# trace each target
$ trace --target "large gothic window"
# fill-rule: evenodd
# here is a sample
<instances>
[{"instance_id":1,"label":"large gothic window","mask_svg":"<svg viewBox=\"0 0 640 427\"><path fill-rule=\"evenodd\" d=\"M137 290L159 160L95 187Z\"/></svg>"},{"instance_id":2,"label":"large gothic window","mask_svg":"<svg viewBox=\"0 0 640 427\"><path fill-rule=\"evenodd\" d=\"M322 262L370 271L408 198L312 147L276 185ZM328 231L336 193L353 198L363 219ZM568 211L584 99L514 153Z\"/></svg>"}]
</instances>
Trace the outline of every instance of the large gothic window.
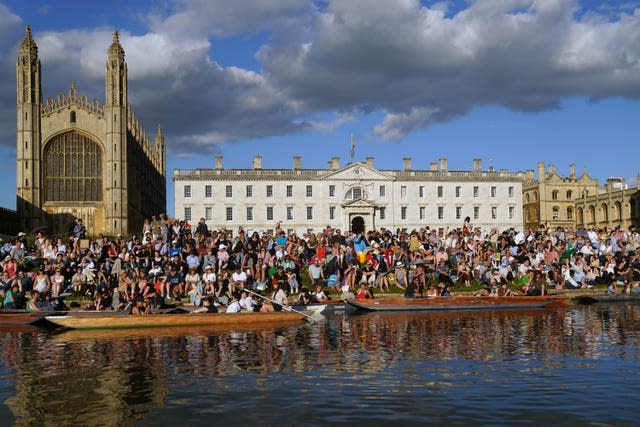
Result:
<instances>
[{"instance_id":1,"label":"large gothic window","mask_svg":"<svg viewBox=\"0 0 640 427\"><path fill-rule=\"evenodd\" d=\"M44 156L45 186L45 201L60 202L102 201L102 152L97 143L87 137L76 132L69 132L53 138L46 146Z\"/></svg>"}]
</instances>

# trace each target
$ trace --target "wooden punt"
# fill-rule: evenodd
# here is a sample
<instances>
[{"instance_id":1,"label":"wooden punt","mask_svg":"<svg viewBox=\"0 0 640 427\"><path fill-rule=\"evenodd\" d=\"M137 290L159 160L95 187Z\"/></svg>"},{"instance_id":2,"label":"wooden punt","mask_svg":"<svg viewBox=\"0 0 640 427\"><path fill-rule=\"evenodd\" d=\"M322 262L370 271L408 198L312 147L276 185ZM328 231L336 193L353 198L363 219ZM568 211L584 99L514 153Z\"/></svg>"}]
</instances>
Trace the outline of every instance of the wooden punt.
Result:
<instances>
[{"instance_id":1,"label":"wooden punt","mask_svg":"<svg viewBox=\"0 0 640 427\"><path fill-rule=\"evenodd\" d=\"M545 307L551 305L560 305L566 303L569 298L562 296L524 296L490 297L457 296L459 297L433 297L410 299L394 298L359 300L352 299L347 302L361 310L372 311L438 311L455 310L459 311L474 310L491 310Z\"/></svg>"},{"instance_id":2,"label":"wooden punt","mask_svg":"<svg viewBox=\"0 0 640 427\"><path fill-rule=\"evenodd\" d=\"M248 312L243 313L181 314L165 314L133 316L129 314L93 315L89 316L83 315L47 316L46 320L56 325L73 329L106 329L129 328L144 328L182 326L218 325L227 324L233 325L242 324L259 324L265 322L274 323L299 322L304 319L304 315L293 312L256 313Z\"/></svg>"},{"instance_id":3,"label":"wooden punt","mask_svg":"<svg viewBox=\"0 0 640 427\"><path fill-rule=\"evenodd\" d=\"M582 295L572 298L572 302L573 301L579 304L592 304L602 302L629 302L640 301L640 294L633 293L631 294L624 294L618 293L616 294L602 294Z\"/></svg>"},{"instance_id":4,"label":"wooden punt","mask_svg":"<svg viewBox=\"0 0 640 427\"><path fill-rule=\"evenodd\" d=\"M0 310L0 325L27 325L35 323L41 320L47 316L53 316L62 314L63 312L40 311L34 312L30 312L25 310L21 310Z\"/></svg>"},{"instance_id":5,"label":"wooden punt","mask_svg":"<svg viewBox=\"0 0 640 427\"><path fill-rule=\"evenodd\" d=\"M291 304L292 308L299 311L303 311L321 313L325 315L339 315L351 313L356 311L357 309L343 300L331 300L323 303L314 303L305 305L299 304Z\"/></svg>"},{"instance_id":6,"label":"wooden punt","mask_svg":"<svg viewBox=\"0 0 640 427\"><path fill-rule=\"evenodd\" d=\"M285 328L299 325L298 319L291 322L289 321L268 322L264 321L260 322L242 324L220 324L143 328L93 329L66 329L58 333L50 334L51 343L71 343L87 341L106 341L157 338L166 338L192 336L199 336L222 335L232 333L238 333L261 332L271 330L273 331L279 328Z\"/></svg>"}]
</instances>

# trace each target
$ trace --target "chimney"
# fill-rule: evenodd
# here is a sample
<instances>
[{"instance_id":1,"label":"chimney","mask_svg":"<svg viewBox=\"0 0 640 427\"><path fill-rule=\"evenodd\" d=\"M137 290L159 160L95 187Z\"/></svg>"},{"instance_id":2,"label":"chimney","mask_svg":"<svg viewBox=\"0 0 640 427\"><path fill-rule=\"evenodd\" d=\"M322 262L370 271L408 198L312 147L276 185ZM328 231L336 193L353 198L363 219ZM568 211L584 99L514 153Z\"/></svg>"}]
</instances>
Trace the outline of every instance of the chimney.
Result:
<instances>
[{"instance_id":1,"label":"chimney","mask_svg":"<svg viewBox=\"0 0 640 427\"><path fill-rule=\"evenodd\" d=\"M443 172L447 172L448 168L448 164L447 159L443 157L439 159L440 167L440 171Z\"/></svg>"},{"instance_id":2,"label":"chimney","mask_svg":"<svg viewBox=\"0 0 640 427\"><path fill-rule=\"evenodd\" d=\"M549 174L552 175L550 174L554 174L556 173L556 169L555 165L550 164L548 167Z\"/></svg>"},{"instance_id":3,"label":"chimney","mask_svg":"<svg viewBox=\"0 0 640 427\"><path fill-rule=\"evenodd\" d=\"M570 164L570 178L576 178L576 168L575 164Z\"/></svg>"},{"instance_id":4,"label":"chimney","mask_svg":"<svg viewBox=\"0 0 640 427\"><path fill-rule=\"evenodd\" d=\"M365 161L366 165L372 168L374 168L374 157L366 157Z\"/></svg>"},{"instance_id":5,"label":"chimney","mask_svg":"<svg viewBox=\"0 0 640 427\"><path fill-rule=\"evenodd\" d=\"M223 165L222 160L223 162L223 156L221 155L216 155L215 158L215 169L219 169L217 170L223 169Z\"/></svg>"},{"instance_id":6,"label":"chimney","mask_svg":"<svg viewBox=\"0 0 640 427\"><path fill-rule=\"evenodd\" d=\"M411 161L412 161L411 157L404 157L403 160L403 170L405 171L409 171L413 168L412 167Z\"/></svg>"},{"instance_id":7,"label":"chimney","mask_svg":"<svg viewBox=\"0 0 640 427\"><path fill-rule=\"evenodd\" d=\"M545 172L545 165L543 162L539 162L537 165L538 169L538 179L541 183L542 182L546 179Z\"/></svg>"},{"instance_id":8,"label":"chimney","mask_svg":"<svg viewBox=\"0 0 640 427\"><path fill-rule=\"evenodd\" d=\"M332 170L336 170L340 169L340 157L334 156L331 160L331 168Z\"/></svg>"},{"instance_id":9,"label":"chimney","mask_svg":"<svg viewBox=\"0 0 640 427\"><path fill-rule=\"evenodd\" d=\"M481 172L482 170L482 161L480 158L476 158L474 159L473 160L473 172Z\"/></svg>"},{"instance_id":10,"label":"chimney","mask_svg":"<svg viewBox=\"0 0 640 427\"><path fill-rule=\"evenodd\" d=\"M534 179L534 170L530 169L531 170L527 170L527 181L533 181Z\"/></svg>"},{"instance_id":11,"label":"chimney","mask_svg":"<svg viewBox=\"0 0 640 427\"><path fill-rule=\"evenodd\" d=\"M329 160L327 163L327 170L333 170L333 160Z\"/></svg>"},{"instance_id":12,"label":"chimney","mask_svg":"<svg viewBox=\"0 0 640 427\"><path fill-rule=\"evenodd\" d=\"M262 169L262 157L260 156L254 156L253 161L253 169L256 170Z\"/></svg>"},{"instance_id":13,"label":"chimney","mask_svg":"<svg viewBox=\"0 0 640 427\"><path fill-rule=\"evenodd\" d=\"M293 156L293 169L296 170L300 170L301 168L301 156Z\"/></svg>"},{"instance_id":14,"label":"chimney","mask_svg":"<svg viewBox=\"0 0 640 427\"><path fill-rule=\"evenodd\" d=\"M639 191L640 189L640 174L639 172L636 178L636 187Z\"/></svg>"},{"instance_id":15,"label":"chimney","mask_svg":"<svg viewBox=\"0 0 640 427\"><path fill-rule=\"evenodd\" d=\"M437 162L431 162L430 165L430 170L432 171L436 171L438 170L438 166Z\"/></svg>"}]
</instances>

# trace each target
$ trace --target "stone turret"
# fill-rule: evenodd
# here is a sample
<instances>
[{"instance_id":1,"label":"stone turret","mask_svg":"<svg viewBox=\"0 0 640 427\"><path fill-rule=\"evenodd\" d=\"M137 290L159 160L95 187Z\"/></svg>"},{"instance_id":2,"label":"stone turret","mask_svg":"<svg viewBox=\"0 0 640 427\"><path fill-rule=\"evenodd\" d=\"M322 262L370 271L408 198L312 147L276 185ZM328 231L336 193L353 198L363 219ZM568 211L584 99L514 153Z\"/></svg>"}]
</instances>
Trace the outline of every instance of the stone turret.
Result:
<instances>
[{"instance_id":1,"label":"stone turret","mask_svg":"<svg viewBox=\"0 0 640 427\"><path fill-rule=\"evenodd\" d=\"M41 89L41 65L38 56L38 48L32 36L31 27L27 24L24 37L20 44L18 57L16 62L17 104L17 135L16 156L18 165L16 175L17 216L20 220L20 230L37 227L45 222L41 211L43 200L41 192L42 185L40 173L42 169L41 148L42 138L40 125L41 121L41 106L42 102Z\"/></svg>"},{"instance_id":2,"label":"stone turret","mask_svg":"<svg viewBox=\"0 0 640 427\"><path fill-rule=\"evenodd\" d=\"M542 162L538 162L537 166L538 170L538 179L541 183L542 182L544 181L546 177L545 172L545 164Z\"/></svg>"}]
</instances>

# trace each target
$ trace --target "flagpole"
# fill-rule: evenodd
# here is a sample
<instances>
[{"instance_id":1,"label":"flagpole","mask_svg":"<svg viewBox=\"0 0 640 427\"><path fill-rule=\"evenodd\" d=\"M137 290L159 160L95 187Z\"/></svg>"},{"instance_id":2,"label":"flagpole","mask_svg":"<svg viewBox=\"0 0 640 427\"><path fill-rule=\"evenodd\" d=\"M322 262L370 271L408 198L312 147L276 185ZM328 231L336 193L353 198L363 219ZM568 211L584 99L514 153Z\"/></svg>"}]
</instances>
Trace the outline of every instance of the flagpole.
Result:
<instances>
[{"instance_id":1,"label":"flagpole","mask_svg":"<svg viewBox=\"0 0 640 427\"><path fill-rule=\"evenodd\" d=\"M352 164L355 163L355 137L353 133L351 135L351 162Z\"/></svg>"}]
</instances>

